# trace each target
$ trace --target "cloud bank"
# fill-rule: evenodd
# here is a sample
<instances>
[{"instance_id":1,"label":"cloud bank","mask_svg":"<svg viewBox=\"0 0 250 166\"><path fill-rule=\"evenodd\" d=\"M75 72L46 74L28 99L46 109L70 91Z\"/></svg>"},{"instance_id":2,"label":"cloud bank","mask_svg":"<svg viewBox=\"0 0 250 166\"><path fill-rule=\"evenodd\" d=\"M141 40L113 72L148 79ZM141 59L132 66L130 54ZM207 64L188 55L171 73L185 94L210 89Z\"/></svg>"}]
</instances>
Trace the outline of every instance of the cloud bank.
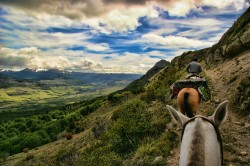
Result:
<instances>
[{"instance_id":1,"label":"cloud bank","mask_svg":"<svg viewBox=\"0 0 250 166\"><path fill-rule=\"evenodd\" d=\"M141 6L145 7L146 6L160 6L166 9L171 15L176 16L184 16L192 10L196 10L203 6L209 6L219 8L221 9L229 6L233 6L238 10L242 9L248 3L244 0L191 0L193 1L187 0L135 0L137 1L131 0L63 0L65 1L59 0L24 0L1 0L0 4L6 5L13 6L34 14L41 13L47 13L51 15L62 15L71 19L79 19L89 17L99 17L108 13L114 10L119 10L125 8L129 8L135 6L140 8Z\"/></svg>"},{"instance_id":2,"label":"cloud bank","mask_svg":"<svg viewBox=\"0 0 250 166\"><path fill-rule=\"evenodd\" d=\"M0 46L0 68L18 68L49 69L54 68L70 70L89 70L103 72L127 72L144 73L158 61L161 59L169 60L185 51L209 47L218 41L223 33L230 27L235 20L249 5L249 1L245 0L136 0L30 0L0 0Z\"/></svg>"}]
</instances>

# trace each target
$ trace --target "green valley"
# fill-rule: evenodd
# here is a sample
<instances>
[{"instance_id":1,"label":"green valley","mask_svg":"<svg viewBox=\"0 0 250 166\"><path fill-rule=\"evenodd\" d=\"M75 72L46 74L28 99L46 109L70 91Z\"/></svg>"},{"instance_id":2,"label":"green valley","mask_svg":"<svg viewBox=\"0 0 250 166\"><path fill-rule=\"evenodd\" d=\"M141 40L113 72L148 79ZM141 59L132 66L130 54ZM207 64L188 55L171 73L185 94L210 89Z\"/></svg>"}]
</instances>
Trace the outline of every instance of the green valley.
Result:
<instances>
[{"instance_id":1,"label":"green valley","mask_svg":"<svg viewBox=\"0 0 250 166\"><path fill-rule=\"evenodd\" d=\"M122 79L119 81L113 82L107 85L102 84L103 81L97 82L83 82L78 80L65 78L53 78L41 80L37 80L17 79L3 75L0 75L0 113L1 117L0 122L17 118L18 117L25 117L38 114L45 113L49 111L65 105L75 103L81 101L108 94L115 91L119 90L125 87L131 80Z\"/></svg>"}]
</instances>

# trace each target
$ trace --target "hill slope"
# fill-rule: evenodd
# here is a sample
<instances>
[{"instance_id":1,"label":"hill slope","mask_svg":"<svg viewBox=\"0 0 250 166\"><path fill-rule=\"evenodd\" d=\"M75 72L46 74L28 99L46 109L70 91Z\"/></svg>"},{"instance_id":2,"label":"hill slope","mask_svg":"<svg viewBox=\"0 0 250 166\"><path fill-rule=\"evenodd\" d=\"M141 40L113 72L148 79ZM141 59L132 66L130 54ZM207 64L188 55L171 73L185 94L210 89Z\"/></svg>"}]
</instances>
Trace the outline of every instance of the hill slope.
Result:
<instances>
[{"instance_id":1,"label":"hill slope","mask_svg":"<svg viewBox=\"0 0 250 166\"><path fill-rule=\"evenodd\" d=\"M224 145L226 166L233 165L237 166L250 164L249 138L250 132L249 100L250 76L249 47L244 44L244 47L240 47L241 42L237 42L231 46L232 41L245 38L250 31L250 22L249 18L250 10L249 8L228 31L217 44L210 48L192 52L188 52L174 59L169 66L158 70L150 76L145 76L131 84L129 88L100 98L93 99L87 102L81 102L65 107L61 110L57 110L59 115L52 118L45 118L43 122L44 124L36 134L30 136L29 143L34 142L34 138L46 137L51 139L56 125L59 129L59 124L64 124L56 136L54 142L41 146L32 146L25 141L21 144L33 149L28 151L7 157L2 160L3 165L118 165L178 165L178 155L180 131L172 121L165 107L165 103L176 106L176 100L169 100L169 86L176 80L184 77L185 75L183 68L190 60L194 56L198 56L202 61L203 66L205 70L203 74L208 79L212 92L212 100L206 103L202 102L200 108L199 114L206 115L211 115L218 104L225 99L230 99L230 110L228 120L221 129ZM12 141L13 145L17 142L17 138L13 138L0 144L2 148ZM62 137L65 132L74 134L72 139L68 140ZM1 127L0 131L11 128L15 123L11 124L4 124L5 128ZM21 119L24 123L28 124L30 119ZM249 37L242 43L248 43ZM236 46L241 48L236 52ZM27 131L31 130L28 125ZM35 119L39 120L40 116ZM51 132L46 135L47 131Z\"/></svg>"}]
</instances>

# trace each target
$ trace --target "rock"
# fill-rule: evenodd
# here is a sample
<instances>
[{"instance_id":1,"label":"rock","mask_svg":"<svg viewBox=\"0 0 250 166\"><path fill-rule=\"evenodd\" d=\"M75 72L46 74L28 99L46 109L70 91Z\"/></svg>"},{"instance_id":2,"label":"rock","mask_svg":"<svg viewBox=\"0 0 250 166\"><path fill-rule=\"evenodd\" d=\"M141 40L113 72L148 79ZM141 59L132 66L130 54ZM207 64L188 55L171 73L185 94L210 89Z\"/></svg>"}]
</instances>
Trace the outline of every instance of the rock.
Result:
<instances>
[{"instance_id":1,"label":"rock","mask_svg":"<svg viewBox=\"0 0 250 166\"><path fill-rule=\"evenodd\" d=\"M234 40L227 46L227 50L225 51L225 55L229 56L233 56L238 54L244 50L244 46L243 46L238 38Z\"/></svg>"},{"instance_id":2,"label":"rock","mask_svg":"<svg viewBox=\"0 0 250 166\"><path fill-rule=\"evenodd\" d=\"M162 156L158 156L154 159L153 163L155 164L160 162L164 159L163 158Z\"/></svg>"},{"instance_id":3,"label":"rock","mask_svg":"<svg viewBox=\"0 0 250 166\"><path fill-rule=\"evenodd\" d=\"M248 128L250 129L250 124L247 122L246 121L244 125L246 125L243 127Z\"/></svg>"},{"instance_id":4,"label":"rock","mask_svg":"<svg viewBox=\"0 0 250 166\"><path fill-rule=\"evenodd\" d=\"M242 43L245 47L250 47L250 29L249 27L245 33L244 31L244 33L240 38L240 39Z\"/></svg>"},{"instance_id":5,"label":"rock","mask_svg":"<svg viewBox=\"0 0 250 166\"><path fill-rule=\"evenodd\" d=\"M243 159L241 156L236 157L238 158L238 161L239 159L242 163Z\"/></svg>"},{"instance_id":6,"label":"rock","mask_svg":"<svg viewBox=\"0 0 250 166\"><path fill-rule=\"evenodd\" d=\"M240 53L245 51L250 48L250 27L249 29L250 21L250 8L248 8L248 9L234 24L222 37L219 42L211 47L208 51L206 57L206 63L209 65L218 64L218 63L223 61L224 59L231 58L238 55Z\"/></svg>"},{"instance_id":7,"label":"rock","mask_svg":"<svg viewBox=\"0 0 250 166\"><path fill-rule=\"evenodd\" d=\"M245 156L249 154L245 151L241 151L240 154L241 156Z\"/></svg>"},{"instance_id":8,"label":"rock","mask_svg":"<svg viewBox=\"0 0 250 166\"><path fill-rule=\"evenodd\" d=\"M218 99L214 99L215 104L219 104L220 102L220 100Z\"/></svg>"}]
</instances>

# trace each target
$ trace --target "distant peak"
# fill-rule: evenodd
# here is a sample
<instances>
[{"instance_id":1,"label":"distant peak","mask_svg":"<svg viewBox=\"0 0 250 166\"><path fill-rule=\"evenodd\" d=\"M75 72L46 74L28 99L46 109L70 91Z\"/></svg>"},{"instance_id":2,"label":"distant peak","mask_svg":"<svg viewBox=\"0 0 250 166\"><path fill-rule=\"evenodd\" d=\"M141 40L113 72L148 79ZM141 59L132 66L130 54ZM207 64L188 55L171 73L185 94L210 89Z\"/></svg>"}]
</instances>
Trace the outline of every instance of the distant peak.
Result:
<instances>
[{"instance_id":1,"label":"distant peak","mask_svg":"<svg viewBox=\"0 0 250 166\"><path fill-rule=\"evenodd\" d=\"M36 70L34 69L28 68L26 68L20 71L25 71L25 72L29 71L32 72L36 72Z\"/></svg>"},{"instance_id":2,"label":"distant peak","mask_svg":"<svg viewBox=\"0 0 250 166\"><path fill-rule=\"evenodd\" d=\"M154 68L155 67L160 69L165 67L169 64L171 63L163 59L159 61L155 64Z\"/></svg>"}]
</instances>

